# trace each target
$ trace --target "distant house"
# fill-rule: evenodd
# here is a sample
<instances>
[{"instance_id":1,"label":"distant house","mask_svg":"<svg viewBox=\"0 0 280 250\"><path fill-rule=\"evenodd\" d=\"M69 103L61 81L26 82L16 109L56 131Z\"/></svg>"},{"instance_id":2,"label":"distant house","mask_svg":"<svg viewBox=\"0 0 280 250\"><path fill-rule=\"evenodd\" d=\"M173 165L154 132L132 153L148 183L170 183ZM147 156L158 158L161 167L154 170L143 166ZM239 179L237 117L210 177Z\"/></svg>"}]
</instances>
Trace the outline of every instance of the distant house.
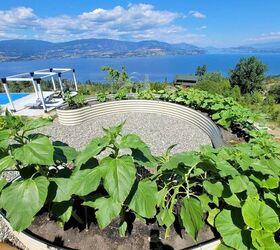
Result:
<instances>
[{"instance_id":1,"label":"distant house","mask_svg":"<svg viewBox=\"0 0 280 250\"><path fill-rule=\"evenodd\" d=\"M190 87L196 84L198 80L197 76L189 75L176 75L174 82L175 87L176 86L179 86Z\"/></svg>"}]
</instances>

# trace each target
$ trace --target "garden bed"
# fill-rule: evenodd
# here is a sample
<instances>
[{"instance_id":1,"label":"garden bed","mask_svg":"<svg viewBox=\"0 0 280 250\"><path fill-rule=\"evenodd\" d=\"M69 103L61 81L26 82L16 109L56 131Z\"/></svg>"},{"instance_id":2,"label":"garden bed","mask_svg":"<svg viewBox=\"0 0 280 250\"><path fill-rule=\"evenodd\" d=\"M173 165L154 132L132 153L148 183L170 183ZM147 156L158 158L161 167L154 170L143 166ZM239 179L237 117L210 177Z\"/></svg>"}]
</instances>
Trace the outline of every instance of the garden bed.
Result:
<instances>
[{"instance_id":1,"label":"garden bed","mask_svg":"<svg viewBox=\"0 0 280 250\"><path fill-rule=\"evenodd\" d=\"M221 126L227 129L231 128L247 142L228 147L220 147L209 134L216 149L209 146L202 147L200 151L171 154L172 147L159 157L153 155L150 149L138 135L122 133L123 123L113 127L104 129L104 135L93 139L80 153L63 142L52 142L47 136L40 134L30 134L29 131L50 123L44 120L19 122L10 117L4 122L5 129L0 132L0 147L4 156L0 161L1 171L15 166L21 174L22 179L8 184L5 179L0 179L1 197L1 205L11 226L19 232L28 228L37 232L44 229L45 221L49 223L48 217L55 221L67 231L78 223L84 226L70 232L88 233L92 231L98 234L97 224L104 234L102 240L107 244L113 240L118 229L119 237L115 244L129 243L137 233L131 230L131 224L147 237L160 238L162 246L175 248L174 233L186 233L193 241L193 248L201 240L200 236L210 228L214 234L202 237L203 241L210 238L221 239L222 244L219 249L231 248L240 250L253 249L279 249L279 184L280 146L266 131L259 131L254 128L254 121L246 119L254 117L230 98L223 99L219 96L209 96L204 92L178 92L161 96L180 104L186 104L207 113ZM221 135L211 125L207 131L213 135ZM65 244L72 236L62 238L57 237L56 241ZM46 235L51 241L55 235ZM102 155L108 149L110 154ZM121 237L128 238L123 242ZM205 249L216 249L209 246ZM181 114L187 113L185 108ZM49 213L44 217L45 212Z\"/></svg>"}]
</instances>

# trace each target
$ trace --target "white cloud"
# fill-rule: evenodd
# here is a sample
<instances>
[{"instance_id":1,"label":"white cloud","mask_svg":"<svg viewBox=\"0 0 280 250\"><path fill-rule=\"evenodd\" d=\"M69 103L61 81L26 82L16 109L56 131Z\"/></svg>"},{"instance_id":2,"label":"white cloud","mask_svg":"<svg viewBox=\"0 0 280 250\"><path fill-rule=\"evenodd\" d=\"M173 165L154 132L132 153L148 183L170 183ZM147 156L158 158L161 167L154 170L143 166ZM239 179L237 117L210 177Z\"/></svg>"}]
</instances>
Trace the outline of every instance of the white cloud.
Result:
<instances>
[{"instance_id":1,"label":"white cloud","mask_svg":"<svg viewBox=\"0 0 280 250\"><path fill-rule=\"evenodd\" d=\"M198 11L191 10L193 11L189 11L189 16L200 19L205 19L207 16L204 14Z\"/></svg>"},{"instance_id":2,"label":"white cloud","mask_svg":"<svg viewBox=\"0 0 280 250\"><path fill-rule=\"evenodd\" d=\"M203 30L207 29L207 26L205 25L198 27L197 30Z\"/></svg>"},{"instance_id":3,"label":"white cloud","mask_svg":"<svg viewBox=\"0 0 280 250\"><path fill-rule=\"evenodd\" d=\"M0 31L7 30L11 28L18 29L22 29L28 27L26 26L35 25L36 23L37 18L36 16L31 8L21 7L17 7L19 8L14 8L6 11L0 10Z\"/></svg>"},{"instance_id":4,"label":"white cloud","mask_svg":"<svg viewBox=\"0 0 280 250\"><path fill-rule=\"evenodd\" d=\"M134 41L148 39L155 39L170 42L195 42L205 36L198 34L190 34L185 27L176 24L175 21L183 16L179 13L170 11L157 10L152 4L129 4L127 7L117 6L111 9L106 9L98 8L91 11L82 13L76 16L62 15L43 18L36 16L31 8L21 7L4 11L0 11L0 39L7 36L20 38L28 34L28 38L42 39L52 41L64 41L87 38L106 38L128 40ZM8 29L10 35L7 34Z\"/></svg>"},{"instance_id":5,"label":"white cloud","mask_svg":"<svg viewBox=\"0 0 280 250\"><path fill-rule=\"evenodd\" d=\"M263 42L267 41L271 41L280 40L280 32L268 32L270 33L265 33L260 35L260 36L247 39L249 40L247 41Z\"/></svg>"}]
</instances>

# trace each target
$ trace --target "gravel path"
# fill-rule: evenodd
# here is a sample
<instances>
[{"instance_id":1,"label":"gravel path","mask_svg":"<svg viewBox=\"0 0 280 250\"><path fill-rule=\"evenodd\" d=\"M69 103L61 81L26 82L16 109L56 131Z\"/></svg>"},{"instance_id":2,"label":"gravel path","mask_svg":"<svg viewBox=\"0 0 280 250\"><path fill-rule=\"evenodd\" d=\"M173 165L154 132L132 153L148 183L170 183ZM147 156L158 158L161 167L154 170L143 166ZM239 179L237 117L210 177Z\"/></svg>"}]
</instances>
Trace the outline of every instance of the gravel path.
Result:
<instances>
[{"instance_id":1,"label":"gravel path","mask_svg":"<svg viewBox=\"0 0 280 250\"><path fill-rule=\"evenodd\" d=\"M38 129L39 132L49 135L54 140L60 140L79 150L81 150L95 137L103 135L102 127L107 128L118 124L126 120L123 131L123 134L132 133L136 133L148 144L155 155L159 155L165 152L168 147L174 144L178 144L172 151L172 153L195 150L199 149L200 145L207 144L211 144L210 138L202 131L193 125L181 120L166 116L161 115L137 113L131 113L127 114L123 114L104 116L96 120L89 120L78 126L64 126L60 124L57 119L49 126ZM14 243L18 246L21 246L14 238L0 217L0 241L10 241ZM14 178L17 172L5 172L5 175L10 179Z\"/></svg>"}]
</instances>

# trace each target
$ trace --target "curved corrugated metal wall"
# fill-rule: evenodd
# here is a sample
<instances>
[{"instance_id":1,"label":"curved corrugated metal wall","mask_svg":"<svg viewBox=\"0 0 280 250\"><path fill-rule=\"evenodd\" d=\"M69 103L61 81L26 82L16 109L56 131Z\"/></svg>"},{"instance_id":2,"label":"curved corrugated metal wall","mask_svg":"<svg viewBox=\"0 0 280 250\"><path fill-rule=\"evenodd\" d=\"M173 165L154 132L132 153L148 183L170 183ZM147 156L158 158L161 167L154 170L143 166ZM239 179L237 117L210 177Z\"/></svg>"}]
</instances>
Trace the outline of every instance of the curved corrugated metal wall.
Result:
<instances>
[{"instance_id":1,"label":"curved corrugated metal wall","mask_svg":"<svg viewBox=\"0 0 280 250\"><path fill-rule=\"evenodd\" d=\"M196 126L206 133L210 138L214 147L220 147L223 143L222 137L219 129L215 123L211 119L199 112L190 108L177 104L166 102L161 101L139 100L123 100L121 101L113 101L102 103L93 104L93 105L77 109L70 110L58 109L57 110L59 121L62 125L76 125L80 124L84 121L97 118L101 116L114 114L134 112L135 113L139 112L144 113L160 114L169 116L186 121Z\"/></svg>"}]
</instances>

